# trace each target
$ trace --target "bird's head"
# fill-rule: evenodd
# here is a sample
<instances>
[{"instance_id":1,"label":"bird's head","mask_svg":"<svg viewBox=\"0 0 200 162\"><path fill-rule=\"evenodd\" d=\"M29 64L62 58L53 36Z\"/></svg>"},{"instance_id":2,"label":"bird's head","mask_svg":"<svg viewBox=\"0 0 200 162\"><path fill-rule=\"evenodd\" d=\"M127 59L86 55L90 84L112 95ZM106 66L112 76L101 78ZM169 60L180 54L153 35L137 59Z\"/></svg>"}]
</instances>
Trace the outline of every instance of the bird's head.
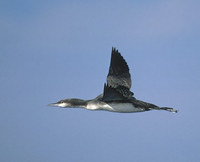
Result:
<instances>
[{"instance_id":1,"label":"bird's head","mask_svg":"<svg viewBox=\"0 0 200 162\"><path fill-rule=\"evenodd\" d=\"M81 107L85 106L86 102L86 101L79 99L71 98L73 99L67 99L61 100L55 103L49 104L47 105L49 106L53 106L60 107L64 108L64 107L68 108L66 107L70 108L75 107Z\"/></svg>"}]
</instances>

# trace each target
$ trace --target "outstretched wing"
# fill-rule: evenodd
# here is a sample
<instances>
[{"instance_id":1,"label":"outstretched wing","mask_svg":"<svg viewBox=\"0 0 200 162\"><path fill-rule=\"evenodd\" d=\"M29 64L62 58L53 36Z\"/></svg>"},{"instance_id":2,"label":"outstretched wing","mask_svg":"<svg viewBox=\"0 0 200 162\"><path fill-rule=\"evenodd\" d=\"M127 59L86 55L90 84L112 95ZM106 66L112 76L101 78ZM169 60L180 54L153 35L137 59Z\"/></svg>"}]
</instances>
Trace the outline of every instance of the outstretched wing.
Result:
<instances>
[{"instance_id":1,"label":"outstretched wing","mask_svg":"<svg viewBox=\"0 0 200 162\"><path fill-rule=\"evenodd\" d=\"M104 94L103 98L106 100L110 100L108 99L112 98L112 101L116 96L116 100L132 97L133 95L134 94L130 91L131 85L131 76L129 72L129 68L126 62L119 52L114 48L112 48L111 60L110 65L109 72L107 76L107 85L104 86Z\"/></svg>"}]
</instances>

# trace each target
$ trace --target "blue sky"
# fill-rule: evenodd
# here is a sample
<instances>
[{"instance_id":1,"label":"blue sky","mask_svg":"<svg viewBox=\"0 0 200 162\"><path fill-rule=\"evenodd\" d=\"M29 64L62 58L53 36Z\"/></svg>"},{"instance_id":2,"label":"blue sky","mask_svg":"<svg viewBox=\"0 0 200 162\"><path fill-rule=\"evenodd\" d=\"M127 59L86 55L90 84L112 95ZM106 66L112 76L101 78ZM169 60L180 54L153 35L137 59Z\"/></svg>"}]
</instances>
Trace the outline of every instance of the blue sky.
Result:
<instances>
[{"instance_id":1,"label":"blue sky","mask_svg":"<svg viewBox=\"0 0 200 162\"><path fill-rule=\"evenodd\" d=\"M0 106L1 110L0 117L0 161L41 162L68 161L84 162L93 161L99 162L110 161L165 162L174 161L179 162L195 162L200 160L199 100L200 96L200 33L199 8L200 2L196 0L182 0L124 1L120 0L116 1L42 1L5 0L0 2ZM73 97L87 99L94 98L103 91L103 85L106 80L110 61L111 46L117 47L127 61L132 77L132 90L136 98L162 106L167 106L177 108L180 113L174 114L163 111L155 111L125 114L97 111L91 111L80 109L62 109L45 106L60 99Z\"/></svg>"}]
</instances>

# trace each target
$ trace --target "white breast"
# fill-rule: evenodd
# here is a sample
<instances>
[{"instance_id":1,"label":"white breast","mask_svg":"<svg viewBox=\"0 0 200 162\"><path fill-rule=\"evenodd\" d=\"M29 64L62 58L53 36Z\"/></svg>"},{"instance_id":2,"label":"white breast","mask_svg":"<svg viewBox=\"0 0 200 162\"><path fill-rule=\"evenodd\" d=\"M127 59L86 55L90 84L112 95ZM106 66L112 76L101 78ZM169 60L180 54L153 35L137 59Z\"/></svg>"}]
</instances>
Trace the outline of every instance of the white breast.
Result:
<instances>
[{"instance_id":1,"label":"white breast","mask_svg":"<svg viewBox=\"0 0 200 162\"><path fill-rule=\"evenodd\" d=\"M110 104L105 103L103 104L89 103L86 108L90 110L103 110L107 111L120 112L124 113L128 112L126 113L133 112L139 112L144 111L143 109L134 107L133 104L129 103L108 103Z\"/></svg>"}]
</instances>

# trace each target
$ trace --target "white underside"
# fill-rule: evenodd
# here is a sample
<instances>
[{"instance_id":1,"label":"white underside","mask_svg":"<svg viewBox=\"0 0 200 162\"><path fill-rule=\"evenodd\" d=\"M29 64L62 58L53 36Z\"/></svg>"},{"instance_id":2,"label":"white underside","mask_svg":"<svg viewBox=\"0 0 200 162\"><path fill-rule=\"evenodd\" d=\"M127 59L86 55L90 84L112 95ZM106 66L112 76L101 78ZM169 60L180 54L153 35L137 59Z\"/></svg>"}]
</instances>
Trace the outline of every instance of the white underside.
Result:
<instances>
[{"instance_id":1,"label":"white underside","mask_svg":"<svg viewBox=\"0 0 200 162\"><path fill-rule=\"evenodd\" d=\"M132 105L134 104L128 103L111 103L107 104L105 103L102 107L102 103L101 105L93 104L94 103L89 103L86 108L86 109L93 110L102 110L116 112L126 113L135 112L141 112L145 110L141 108L137 108Z\"/></svg>"}]
</instances>

